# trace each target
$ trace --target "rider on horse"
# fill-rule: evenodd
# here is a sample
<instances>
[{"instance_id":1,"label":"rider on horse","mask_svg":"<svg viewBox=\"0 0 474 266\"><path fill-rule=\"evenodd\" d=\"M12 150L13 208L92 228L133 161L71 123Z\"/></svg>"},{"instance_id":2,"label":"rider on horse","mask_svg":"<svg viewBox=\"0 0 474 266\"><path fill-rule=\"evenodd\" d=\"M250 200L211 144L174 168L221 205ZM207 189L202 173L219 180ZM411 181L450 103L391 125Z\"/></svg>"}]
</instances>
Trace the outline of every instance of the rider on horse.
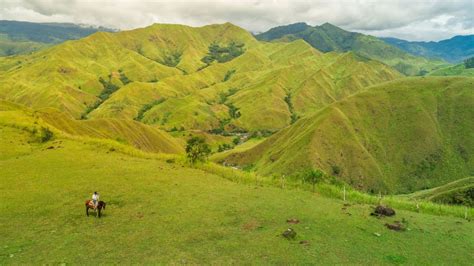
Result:
<instances>
[{"instance_id":1,"label":"rider on horse","mask_svg":"<svg viewBox=\"0 0 474 266\"><path fill-rule=\"evenodd\" d=\"M96 192L94 192L92 196L92 200L94 205L94 210L95 208L96 210L97 206L99 199L99 194Z\"/></svg>"}]
</instances>

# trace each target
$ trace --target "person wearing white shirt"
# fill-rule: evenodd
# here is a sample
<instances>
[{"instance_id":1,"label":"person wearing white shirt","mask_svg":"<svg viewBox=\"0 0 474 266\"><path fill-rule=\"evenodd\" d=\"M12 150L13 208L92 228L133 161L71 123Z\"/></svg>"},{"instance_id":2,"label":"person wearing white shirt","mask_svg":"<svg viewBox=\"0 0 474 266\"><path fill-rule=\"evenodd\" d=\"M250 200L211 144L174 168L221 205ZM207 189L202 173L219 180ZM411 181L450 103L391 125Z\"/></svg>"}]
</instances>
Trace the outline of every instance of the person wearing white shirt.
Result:
<instances>
[{"instance_id":1,"label":"person wearing white shirt","mask_svg":"<svg viewBox=\"0 0 474 266\"><path fill-rule=\"evenodd\" d=\"M97 207L97 206L99 199L99 194L96 192L94 192L92 196L92 200L94 205L95 210Z\"/></svg>"}]
</instances>

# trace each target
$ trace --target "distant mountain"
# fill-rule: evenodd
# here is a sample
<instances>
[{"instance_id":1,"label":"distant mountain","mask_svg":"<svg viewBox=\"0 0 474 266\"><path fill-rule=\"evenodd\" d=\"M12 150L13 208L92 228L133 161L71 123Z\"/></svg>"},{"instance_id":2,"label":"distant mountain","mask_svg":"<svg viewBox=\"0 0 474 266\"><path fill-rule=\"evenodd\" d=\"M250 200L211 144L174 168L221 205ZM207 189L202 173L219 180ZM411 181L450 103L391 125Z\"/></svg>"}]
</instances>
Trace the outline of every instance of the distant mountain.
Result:
<instances>
[{"instance_id":1,"label":"distant mountain","mask_svg":"<svg viewBox=\"0 0 474 266\"><path fill-rule=\"evenodd\" d=\"M440 58L453 63L458 63L465 59L474 55L474 35L468 35L464 36L456 36L450 39L434 42L412 42L395 38L380 38L387 43L395 46L405 51L414 55L427 57L428 58Z\"/></svg>"},{"instance_id":2,"label":"distant mountain","mask_svg":"<svg viewBox=\"0 0 474 266\"><path fill-rule=\"evenodd\" d=\"M17 21L0 20L0 56L5 56L17 54L23 54L38 50L45 47L63 42L68 40L79 39L87 36L98 31L113 31L113 30L101 27L96 28L68 23L36 23Z\"/></svg>"},{"instance_id":3,"label":"distant mountain","mask_svg":"<svg viewBox=\"0 0 474 266\"><path fill-rule=\"evenodd\" d=\"M346 31L338 27L328 23L313 27L304 23L296 23L289 25L276 27L266 32L256 35L256 39L267 41L290 41L300 39L304 40L317 49L323 52L328 52L333 51L340 52L353 51L360 55L380 61L395 68L402 73L409 75L423 75L447 63L441 60L431 60L424 58L414 56L375 37L358 33Z\"/></svg>"}]
</instances>

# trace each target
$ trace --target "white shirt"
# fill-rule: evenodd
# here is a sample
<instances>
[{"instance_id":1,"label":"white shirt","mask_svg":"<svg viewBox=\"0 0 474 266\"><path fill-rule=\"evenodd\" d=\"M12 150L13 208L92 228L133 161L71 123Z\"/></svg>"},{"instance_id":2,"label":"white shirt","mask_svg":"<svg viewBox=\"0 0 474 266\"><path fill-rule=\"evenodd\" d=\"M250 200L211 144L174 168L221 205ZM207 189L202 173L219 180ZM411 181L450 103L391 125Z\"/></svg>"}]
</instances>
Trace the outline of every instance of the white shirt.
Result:
<instances>
[{"instance_id":1,"label":"white shirt","mask_svg":"<svg viewBox=\"0 0 474 266\"><path fill-rule=\"evenodd\" d=\"M99 199L99 194L93 194L92 197L92 199L98 201Z\"/></svg>"}]
</instances>

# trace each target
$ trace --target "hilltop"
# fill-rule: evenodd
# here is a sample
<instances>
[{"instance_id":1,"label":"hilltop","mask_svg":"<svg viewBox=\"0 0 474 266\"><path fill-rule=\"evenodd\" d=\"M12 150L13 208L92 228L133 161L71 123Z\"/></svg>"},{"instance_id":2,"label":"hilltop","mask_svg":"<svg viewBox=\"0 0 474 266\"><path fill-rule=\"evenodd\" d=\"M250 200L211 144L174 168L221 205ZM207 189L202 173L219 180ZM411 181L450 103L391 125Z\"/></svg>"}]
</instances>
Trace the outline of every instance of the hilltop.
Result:
<instances>
[{"instance_id":1,"label":"hilltop","mask_svg":"<svg viewBox=\"0 0 474 266\"><path fill-rule=\"evenodd\" d=\"M317 49L323 52L332 52L330 51L342 52L353 51L363 56L380 61L395 68L402 73L409 75L423 75L446 64L446 62L438 60L431 60L421 57L417 57L410 54L375 37L359 33L346 31L336 26L329 23L325 23L319 26L310 26L305 23L297 23L270 29L266 32L256 35L257 39L265 41L291 41L299 39L303 39Z\"/></svg>"}]
</instances>

